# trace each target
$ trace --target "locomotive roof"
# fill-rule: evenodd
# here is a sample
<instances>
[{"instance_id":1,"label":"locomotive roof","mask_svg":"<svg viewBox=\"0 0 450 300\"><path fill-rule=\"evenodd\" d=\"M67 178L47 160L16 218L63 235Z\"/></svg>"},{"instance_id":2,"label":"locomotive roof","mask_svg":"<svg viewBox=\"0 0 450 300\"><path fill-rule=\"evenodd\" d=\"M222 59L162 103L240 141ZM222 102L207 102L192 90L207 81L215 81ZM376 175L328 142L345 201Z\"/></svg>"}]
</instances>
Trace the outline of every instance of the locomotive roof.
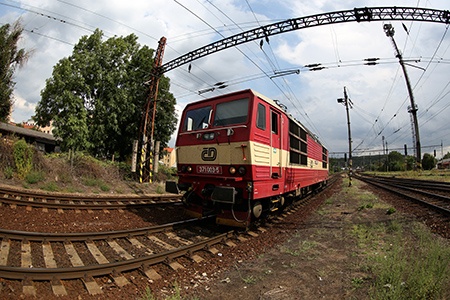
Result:
<instances>
[{"instance_id":1,"label":"locomotive roof","mask_svg":"<svg viewBox=\"0 0 450 300\"><path fill-rule=\"evenodd\" d=\"M235 94L239 94L247 92L249 92L253 94L266 102L271 105L280 108L285 113L288 118L296 123L300 126L305 130L307 131L311 138L315 140L320 144L322 144L316 135L313 133L299 121L292 116L291 114L286 111L286 107L284 107L278 103L274 100L252 89L245 89L247 90L242 90L223 95L221 95L206 99L198 101L199 102L207 101L210 100L223 97L223 96L227 96Z\"/></svg>"}]
</instances>

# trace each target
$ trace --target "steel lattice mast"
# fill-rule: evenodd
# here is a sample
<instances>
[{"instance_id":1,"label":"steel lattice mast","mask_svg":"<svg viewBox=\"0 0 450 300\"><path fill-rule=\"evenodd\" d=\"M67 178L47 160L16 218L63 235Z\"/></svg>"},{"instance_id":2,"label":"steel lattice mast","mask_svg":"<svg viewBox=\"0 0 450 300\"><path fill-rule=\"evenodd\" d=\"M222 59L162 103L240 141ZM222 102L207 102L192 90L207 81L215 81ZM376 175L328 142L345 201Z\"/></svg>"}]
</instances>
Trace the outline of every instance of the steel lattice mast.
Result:
<instances>
[{"instance_id":1,"label":"steel lattice mast","mask_svg":"<svg viewBox=\"0 0 450 300\"><path fill-rule=\"evenodd\" d=\"M166 43L166 38L162 37L159 42L154 61L152 73L149 82L150 83L148 100L147 100L145 112L144 111L142 122L140 135L141 145L140 170L139 179L140 183L145 182L152 182L153 178L153 164L154 132L156 112L156 108L158 93L159 80L163 73L161 68L164 51ZM152 115L151 124L149 120L150 109L152 105Z\"/></svg>"}]
</instances>

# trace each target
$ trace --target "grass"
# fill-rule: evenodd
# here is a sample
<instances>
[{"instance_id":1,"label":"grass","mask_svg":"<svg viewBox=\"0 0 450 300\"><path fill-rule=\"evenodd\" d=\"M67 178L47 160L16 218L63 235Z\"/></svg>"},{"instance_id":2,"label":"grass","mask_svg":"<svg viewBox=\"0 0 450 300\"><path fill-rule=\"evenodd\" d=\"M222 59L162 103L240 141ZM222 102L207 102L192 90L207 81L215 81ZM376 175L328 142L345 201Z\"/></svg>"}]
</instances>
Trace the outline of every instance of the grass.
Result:
<instances>
[{"instance_id":1,"label":"grass","mask_svg":"<svg viewBox=\"0 0 450 300\"><path fill-rule=\"evenodd\" d=\"M87 186L94 187L99 187L101 191L106 192L110 190L110 188L103 180L95 178L89 177L83 177L83 184Z\"/></svg>"},{"instance_id":2,"label":"grass","mask_svg":"<svg viewBox=\"0 0 450 300\"><path fill-rule=\"evenodd\" d=\"M403 225L396 221L379 224L365 224L353 225L352 234L356 239L361 252L365 255L366 263L374 279L371 283L369 294L372 299L443 299L447 296L445 288L450 279L450 249L447 242L436 238L420 223L411 223ZM363 283L355 278L351 281L354 287L361 287ZM405 232L412 237L405 239Z\"/></svg>"},{"instance_id":3,"label":"grass","mask_svg":"<svg viewBox=\"0 0 450 300\"><path fill-rule=\"evenodd\" d=\"M420 224L416 224L413 228L413 233L415 240L410 243L409 247L405 247L402 239L399 235L390 236L390 247L386 249L382 255L373 256L373 270L377 277L372 294L375 299L443 299L445 291L444 287L450 279L450 249L447 244L432 236L426 228Z\"/></svg>"},{"instance_id":4,"label":"grass","mask_svg":"<svg viewBox=\"0 0 450 300\"><path fill-rule=\"evenodd\" d=\"M30 184L34 184L45 180L45 176L44 172L40 171L31 171L25 175L25 181Z\"/></svg>"},{"instance_id":5,"label":"grass","mask_svg":"<svg viewBox=\"0 0 450 300\"><path fill-rule=\"evenodd\" d=\"M432 169L434 170L411 171L386 172L365 172L368 174L378 176L394 177L393 176L400 178L410 178L415 179L432 180L450 182L450 170L442 170Z\"/></svg>"},{"instance_id":6,"label":"grass","mask_svg":"<svg viewBox=\"0 0 450 300\"><path fill-rule=\"evenodd\" d=\"M447 290L450 279L450 249L448 241L432 234L426 226L418 222L405 222L399 221L395 218L390 218L389 221L374 223L363 222L351 225L350 230L351 235L356 241L358 248L355 258L361 259L366 273L370 274L370 278L355 277L351 278L351 285L354 289L367 288L370 299L447 299L450 295ZM344 181L342 191L347 197L355 197L359 202L358 211L374 208L383 209L388 216L396 213L396 209L381 202L374 196L359 188L361 183L355 180L352 187L348 187Z\"/></svg>"},{"instance_id":7,"label":"grass","mask_svg":"<svg viewBox=\"0 0 450 300\"><path fill-rule=\"evenodd\" d=\"M56 192L60 191L58 185L54 182L50 182L43 184L40 188L43 190L51 192Z\"/></svg>"}]
</instances>

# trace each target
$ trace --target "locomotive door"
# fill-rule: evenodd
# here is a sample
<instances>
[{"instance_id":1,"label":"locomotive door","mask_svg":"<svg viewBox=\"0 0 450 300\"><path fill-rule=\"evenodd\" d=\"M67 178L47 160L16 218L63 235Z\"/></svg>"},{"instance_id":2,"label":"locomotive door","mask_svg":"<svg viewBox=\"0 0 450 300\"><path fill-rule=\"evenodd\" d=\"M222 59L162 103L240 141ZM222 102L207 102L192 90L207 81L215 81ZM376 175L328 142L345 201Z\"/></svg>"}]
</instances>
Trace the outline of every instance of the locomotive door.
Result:
<instances>
[{"instance_id":1,"label":"locomotive door","mask_svg":"<svg viewBox=\"0 0 450 300\"><path fill-rule=\"evenodd\" d=\"M271 178L280 178L282 175L281 157L282 153L281 148L282 144L281 129L282 131L281 120L281 114L271 109L271 134L270 138L271 148Z\"/></svg>"}]
</instances>

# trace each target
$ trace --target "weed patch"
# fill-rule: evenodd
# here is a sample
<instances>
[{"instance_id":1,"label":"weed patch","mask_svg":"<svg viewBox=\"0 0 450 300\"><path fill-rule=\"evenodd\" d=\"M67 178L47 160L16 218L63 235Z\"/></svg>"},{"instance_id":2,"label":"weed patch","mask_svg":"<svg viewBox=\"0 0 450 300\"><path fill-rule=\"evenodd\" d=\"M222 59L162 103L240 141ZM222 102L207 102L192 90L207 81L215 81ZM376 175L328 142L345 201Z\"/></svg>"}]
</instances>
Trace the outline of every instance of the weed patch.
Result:
<instances>
[{"instance_id":1,"label":"weed patch","mask_svg":"<svg viewBox=\"0 0 450 300\"><path fill-rule=\"evenodd\" d=\"M450 249L447 244L431 235L422 225L415 224L411 234L412 238L405 240L404 233L408 230L396 221L385 224L377 224L376 226L358 225L353 226L353 235L358 239L358 245L367 255L367 263L375 278L370 290L370 296L374 299L441 299L444 295L444 286L450 279Z\"/></svg>"},{"instance_id":2,"label":"weed patch","mask_svg":"<svg viewBox=\"0 0 450 300\"><path fill-rule=\"evenodd\" d=\"M45 175L43 172L39 171L29 171L25 176L25 181L30 184L35 184L44 180L45 180Z\"/></svg>"}]
</instances>

